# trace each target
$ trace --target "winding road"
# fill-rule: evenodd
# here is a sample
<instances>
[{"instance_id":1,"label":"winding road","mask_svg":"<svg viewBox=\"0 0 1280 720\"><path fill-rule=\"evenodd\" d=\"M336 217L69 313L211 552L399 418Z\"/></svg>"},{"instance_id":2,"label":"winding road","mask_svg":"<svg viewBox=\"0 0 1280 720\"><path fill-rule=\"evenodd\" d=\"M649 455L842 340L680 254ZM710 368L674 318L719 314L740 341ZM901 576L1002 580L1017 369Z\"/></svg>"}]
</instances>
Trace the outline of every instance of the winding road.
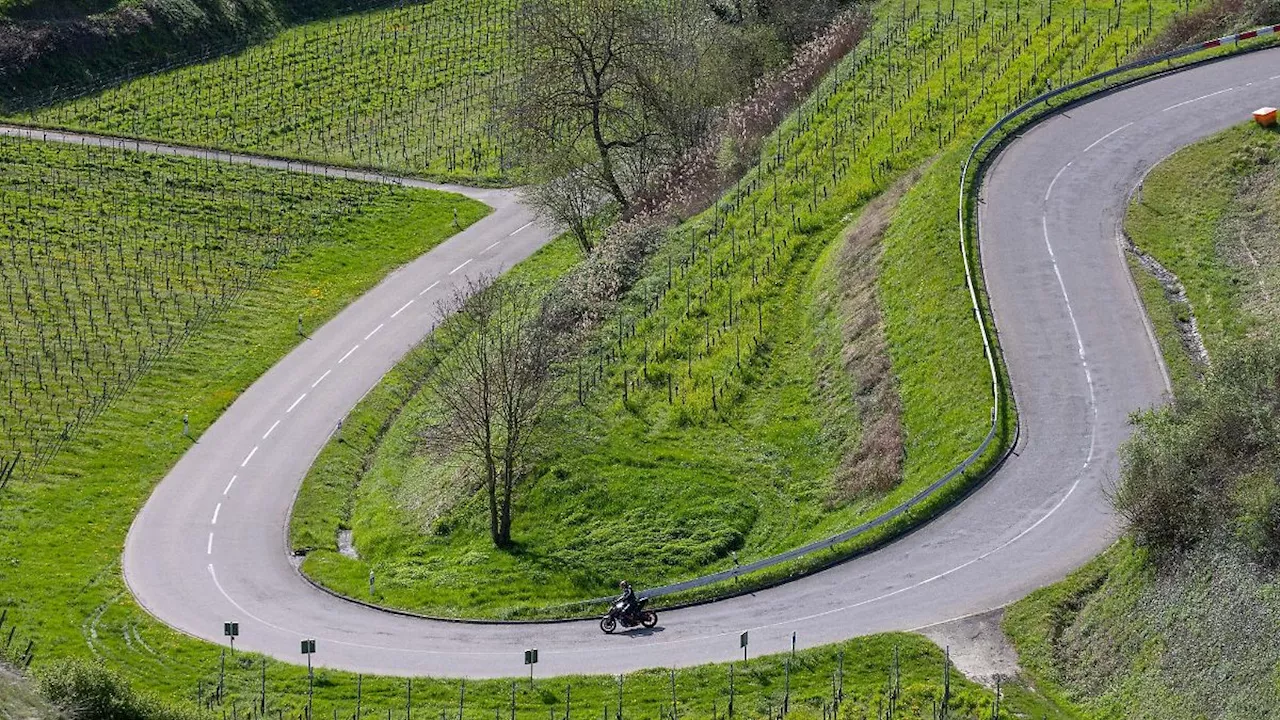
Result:
<instances>
[{"instance_id":1,"label":"winding road","mask_svg":"<svg viewBox=\"0 0 1280 720\"><path fill-rule=\"evenodd\" d=\"M240 622L239 647L300 663L299 639L317 639L316 665L382 674L484 677L522 674L524 648L539 648L538 674L605 673L739 658L738 633L749 629L752 655L789 649L793 631L801 648L880 631L915 629L1005 605L1065 575L1109 545L1117 529L1103 492L1117 472L1117 448L1128 433L1128 414L1166 398L1167 379L1127 270L1117 233L1130 191L1149 168L1175 149L1244 120L1256 106L1280 104L1280 50L1268 50L1198 67L1100 97L1041 122L1004 149L985 176L979 213L982 268L1023 426L1014 456L980 489L941 518L875 553L759 594L664 613L658 630L605 637L592 622L486 625L428 621L370 609L328 595L301 579L287 555L285 529L298 484L339 420L435 323L433 301L470 274L508 268L551 237L507 191L467 192L496 207L493 214L398 271L321 328L248 389L168 474L138 516L128 536L123 563L127 583L144 608L182 632L220 643L223 620Z\"/></svg>"}]
</instances>

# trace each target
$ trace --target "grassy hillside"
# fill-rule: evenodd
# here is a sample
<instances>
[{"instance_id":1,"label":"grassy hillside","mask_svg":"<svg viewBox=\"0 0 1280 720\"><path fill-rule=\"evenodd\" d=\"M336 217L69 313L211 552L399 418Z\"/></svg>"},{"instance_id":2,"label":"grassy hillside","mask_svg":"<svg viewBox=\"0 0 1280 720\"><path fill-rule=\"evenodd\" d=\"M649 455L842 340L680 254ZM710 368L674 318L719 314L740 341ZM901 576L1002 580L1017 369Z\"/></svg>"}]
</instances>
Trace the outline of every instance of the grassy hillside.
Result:
<instances>
[{"instance_id":1,"label":"grassy hillside","mask_svg":"<svg viewBox=\"0 0 1280 720\"><path fill-rule=\"evenodd\" d=\"M7 720L55 720L60 717L56 710L40 696L30 682L0 665L0 718Z\"/></svg>"},{"instance_id":2,"label":"grassy hillside","mask_svg":"<svg viewBox=\"0 0 1280 720\"><path fill-rule=\"evenodd\" d=\"M876 30L763 147L760 164L709 211L671 233L634 289L585 345L582 368L585 404L559 421L562 438L516 499L517 553L498 553L486 544L481 508L456 486L453 471L420 453L413 441L421 411L400 414L381 448L368 454L354 477L341 482L353 493L328 508L325 527L351 527L362 561L339 556L332 533L312 533L295 544L313 549L306 571L347 593L366 594L368 569L374 568L387 602L439 613L499 614L530 611L607 592L623 575L642 585L660 584L764 556L844 529L909 497L972 452L987 430L991 403L987 371L957 252L952 194L966 139L1044 84L1110 66L1149 36L1147 7L1116 10L1109 2L1077 11L1008 3L989 10L935 6L882 5ZM906 200L885 237L876 292L863 301L883 313L888 355L902 405L902 431L900 473L872 481L862 468L842 473L861 446L865 420L857 409L856 378L838 370L843 344L830 333L849 319L821 300L843 230L867 202L902 172L941 152L940 159ZM1156 3L1150 18L1163 22L1175 7Z\"/></svg>"},{"instance_id":3,"label":"grassy hillside","mask_svg":"<svg viewBox=\"0 0 1280 720\"><path fill-rule=\"evenodd\" d=\"M879 289L890 327L901 333L890 348L904 403L908 486L949 463L986 419L986 399L974 387L979 356L954 250L952 191L958 155L953 146L1032 88L1031 70L1069 75L1109 63L1139 37L1146 10L1119 15L1100 2L1084 16L1059 12L1042 22L1026 8L1000 6L984 19L941 5L917 10L899 27L884 9L886 31L838 73L764 150L765 163L706 217L673 237L620 318L641 328L622 342L621 359L607 357L583 415L612 423L632 411L616 399L659 337L698 338L699 322L731 308L736 321L748 326L750 301L758 298L770 334L756 337L767 352L753 369L750 356L739 372L733 334L721 332L713 346L650 360L650 367L694 367L682 394L693 427L726 433L763 385L745 381L748 371L806 387L830 355L785 345L798 325L815 317L813 285L840 255L832 245L867 200L906 170L946 146L949 151L902 205L901 221L886 235L883 278L898 278ZM185 447L175 420L188 410L197 433L294 342L298 313L310 324L329 316L401 258L412 257L444 232L430 205L383 200L272 271L270 281L245 292L198 333L138 378L126 401L114 403L82 429L74 443L50 461L38 481L16 483L3 497L0 512L0 602L35 644L38 669L63 656L85 657L175 701L209 701L219 662L218 648L168 630L135 605L120 576L119 553L129 523L151 488ZM847 703L849 717L869 715L884 705L893 644L899 645L903 677L920 677L902 715L928 718L942 678L941 657L916 637L892 636L856 640L843 646L864 668L860 706ZM697 699L678 714L719 715L726 690L723 665L676 674L677 696ZM771 715L779 702L784 660L776 658L738 669L753 717ZM658 670L626 678L626 706L646 717L667 716L671 679ZM268 709L292 713L301 707L306 673L292 665L266 663ZM217 709L236 717L257 695L261 659L242 655L229 661L228 699ZM791 678L793 692L809 698L829 697L835 647L805 655L818 658ZM318 714L352 710L356 680L348 673L317 672ZM399 678L365 678L361 687L368 712L399 711L407 687ZM575 712L595 712L617 696L613 678L572 679ZM414 681L414 713L431 715L458 700L459 683ZM518 693L520 714L539 717L560 707L564 683L540 683ZM468 714L483 718L507 706L507 683L467 684ZM982 403L964 404L942 441L909 430L926 426L940 399L983 397ZM661 387L630 385L643 402L639 409L664 421L677 418ZM977 690L966 700L957 681L954 717L988 715L990 695ZM645 313L645 293L665 286L665 259L682 268L654 312ZM947 357L923 354L939 337L976 351ZM678 307L695 294L708 315L685 319ZM791 380L770 357L789 357L806 376ZM802 396L796 403L811 428L820 405ZM727 377L732 389L712 401L709 379ZM767 279L745 293L753 258ZM596 337L600 347L612 347L613 316ZM821 716L821 700L803 703L805 715ZM861 431L861 416L838 427ZM897 366L923 358L915 373ZM697 436L709 446L716 441L710 431ZM787 462L807 459L794 449ZM1158 4L1158 21L1172 9Z\"/></svg>"},{"instance_id":4,"label":"grassy hillside","mask_svg":"<svg viewBox=\"0 0 1280 720\"><path fill-rule=\"evenodd\" d=\"M507 50L506 22L514 4L508 0L438 0L434 2L414 2L288 28L267 41L210 61L150 75L68 102L46 104L15 116L22 122L346 164L376 167L403 173L461 178L492 183L507 173L504 150L488 113L509 84L505 61Z\"/></svg>"},{"instance_id":5,"label":"grassy hillside","mask_svg":"<svg viewBox=\"0 0 1280 720\"><path fill-rule=\"evenodd\" d=\"M0 0L0 108L19 108L118 82L121 78L239 48L268 37L288 25L378 4L365 0L133 0Z\"/></svg>"},{"instance_id":6,"label":"grassy hillside","mask_svg":"<svg viewBox=\"0 0 1280 720\"><path fill-rule=\"evenodd\" d=\"M0 246L7 248L0 270L0 337L4 338L0 393L6 400L0 413L0 458L21 457L15 476L25 481L155 365L171 355L215 317L237 306L246 293L273 286L277 269L320 249L341 247L352 222L379 222L379 216L410 218L428 235L418 242L408 240L378 261L385 268L447 236L454 206L468 222L484 214L483 206L460 197L179 158L145 156L120 150L0 139ZM322 284L316 276L313 296L319 299L338 278Z\"/></svg>"},{"instance_id":7,"label":"grassy hillside","mask_svg":"<svg viewBox=\"0 0 1280 720\"><path fill-rule=\"evenodd\" d=\"M1027 667L1045 687L1078 703L1095 718L1280 718L1280 654L1273 639L1280 630L1280 578L1274 562L1280 531L1275 499L1280 492L1280 443L1272 429L1276 413L1266 390L1248 380L1253 368L1275 367L1274 344L1255 349L1237 345L1247 337L1274 334L1278 311L1271 289L1280 266L1280 168L1280 135L1251 125L1237 128L1180 151L1151 172L1131 207L1124 226L1137 246L1178 277L1186 297L1167 297L1161 285L1136 271L1151 291L1143 294L1169 363L1186 371L1175 374L1179 399L1172 410L1140 419L1138 439L1127 452L1144 452L1141 467L1177 469L1173 494L1188 500L1167 510L1176 534L1152 531L1149 513L1135 515L1137 540L1126 540L1064 582L1034 594L1010 609L1006 625ZM1129 472L1120 499L1125 508L1138 496L1144 505L1168 502L1139 475ZM1186 356L1186 332L1193 315L1209 350L1209 368ZM1222 428L1211 441L1202 438L1215 427Z\"/></svg>"},{"instance_id":8,"label":"grassy hillside","mask_svg":"<svg viewBox=\"0 0 1280 720\"><path fill-rule=\"evenodd\" d=\"M1127 215L1124 227L1137 246L1178 277L1210 357L1227 343L1272 325L1280 318L1280 243L1275 242L1275 230L1280 224L1280 181L1274 164L1280 160L1280 135L1248 124L1188 147L1169 158L1146 178ZM1162 313L1163 307L1151 308L1153 314Z\"/></svg>"},{"instance_id":9,"label":"grassy hillside","mask_svg":"<svg viewBox=\"0 0 1280 720\"><path fill-rule=\"evenodd\" d=\"M440 193L314 179L190 159L160 158L117 151L5 141L3 169L7 240L4 273L5 391L14 395L3 411L6 448L27 448L18 476L0 495L0 605L20 640L32 641L38 663L64 655L143 656L157 684L174 658L157 656L178 640L131 604L120 574L119 559L127 528L151 489L191 442L182 436L182 417L187 413L195 437L243 390L298 342L297 322L312 329L399 265L453 233L452 209L467 223L488 211L480 204ZM60 452L40 458L50 442L63 444ZM91 222L96 232L72 231ZM69 441L58 438L68 421Z\"/></svg>"}]
</instances>

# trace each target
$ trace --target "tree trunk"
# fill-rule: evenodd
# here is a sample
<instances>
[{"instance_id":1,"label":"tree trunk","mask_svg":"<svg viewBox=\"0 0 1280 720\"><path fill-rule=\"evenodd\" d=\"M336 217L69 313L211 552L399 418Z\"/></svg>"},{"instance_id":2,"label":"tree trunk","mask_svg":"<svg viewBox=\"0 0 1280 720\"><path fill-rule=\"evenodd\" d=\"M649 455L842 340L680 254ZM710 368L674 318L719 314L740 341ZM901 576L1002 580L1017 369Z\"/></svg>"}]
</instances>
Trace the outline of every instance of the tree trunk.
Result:
<instances>
[{"instance_id":1,"label":"tree trunk","mask_svg":"<svg viewBox=\"0 0 1280 720\"><path fill-rule=\"evenodd\" d=\"M514 459L508 456L504 458L502 499L500 507L499 529L498 531L502 547L511 545L511 510L514 480Z\"/></svg>"},{"instance_id":2,"label":"tree trunk","mask_svg":"<svg viewBox=\"0 0 1280 720\"><path fill-rule=\"evenodd\" d=\"M603 98L597 96L593 99L592 112L592 127L594 140L600 157L600 169L609 191L619 204L623 218L630 218L632 214L631 204L616 178L611 156L611 148L608 142L604 139L601 125L600 108Z\"/></svg>"},{"instance_id":3,"label":"tree trunk","mask_svg":"<svg viewBox=\"0 0 1280 720\"><path fill-rule=\"evenodd\" d=\"M502 547L506 544L500 522L500 516L497 499L497 483L496 470L492 461L487 462L486 482L488 492L491 538L496 547ZM509 537L509 531L505 537Z\"/></svg>"}]
</instances>

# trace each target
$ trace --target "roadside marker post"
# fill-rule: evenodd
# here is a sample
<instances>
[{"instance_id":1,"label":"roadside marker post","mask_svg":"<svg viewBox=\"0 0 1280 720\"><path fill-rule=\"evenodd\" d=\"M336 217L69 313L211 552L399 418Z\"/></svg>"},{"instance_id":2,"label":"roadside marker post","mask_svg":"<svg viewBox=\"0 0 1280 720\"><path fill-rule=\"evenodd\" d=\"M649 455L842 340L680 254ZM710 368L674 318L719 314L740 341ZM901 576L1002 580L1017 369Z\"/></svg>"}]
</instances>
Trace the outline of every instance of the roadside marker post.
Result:
<instances>
[{"instance_id":1,"label":"roadside marker post","mask_svg":"<svg viewBox=\"0 0 1280 720\"><path fill-rule=\"evenodd\" d=\"M534 687L534 665L538 665L538 648L535 647L525 651L525 665L529 665L529 686L530 688Z\"/></svg>"},{"instance_id":2,"label":"roadside marker post","mask_svg":"<svg viewBox=\"0 0 1280 720\"><path fill-rule=\"evenodd\" d=\"M239 634L239 629L238 622L224 622L224 636L229 638L231 650L234 654L234 643L235 639Z\"/></svg>"},{"instance_id":3,"label":"roadside marker post","mask_svg":"<svg viewBox=\"0 0 1280 720\"><path fill-rule=\"evenodd\" d=\"M743 631L740 635L740 646L743 652L743 658L744 664L747 660L748 636L748 631Z\"/></svg>"},{"instance_id":4,"label":"roadside marker post","mask_svg":"<svg viewBox=\"0 0 1280 720\"><path fill-rule=\"evenodd\" d=\"M312 656L316 651L316 641L313 639L305 639L301 641L301 653L307 656L308 670L308 689L306 715L307 720L310 720L312 713L313 685L314 680L312 662Z\"/></svg>"}]
</instances>

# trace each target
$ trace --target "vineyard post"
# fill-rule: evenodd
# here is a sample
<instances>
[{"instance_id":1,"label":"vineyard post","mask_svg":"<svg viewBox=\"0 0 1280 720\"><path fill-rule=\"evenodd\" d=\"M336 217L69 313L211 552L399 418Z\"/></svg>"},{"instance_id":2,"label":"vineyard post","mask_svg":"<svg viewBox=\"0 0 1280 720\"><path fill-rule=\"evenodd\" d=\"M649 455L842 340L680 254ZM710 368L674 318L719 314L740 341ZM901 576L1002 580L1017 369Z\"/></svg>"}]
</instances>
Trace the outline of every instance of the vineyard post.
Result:
<instances>
[{"instance_id":1,"label":"vineyard post","mask_svg":"<svg viewBox=\"0 0 1280 720\"><path fill-rule=\"evenodd\" d=\"M734 677L734 663L730 663L729 668L729 692L728 715L728 720L732 720L734 713L735 690ZM744 656L745 654L745 647L744 649Z\"/></svg>"}]
</instances>

